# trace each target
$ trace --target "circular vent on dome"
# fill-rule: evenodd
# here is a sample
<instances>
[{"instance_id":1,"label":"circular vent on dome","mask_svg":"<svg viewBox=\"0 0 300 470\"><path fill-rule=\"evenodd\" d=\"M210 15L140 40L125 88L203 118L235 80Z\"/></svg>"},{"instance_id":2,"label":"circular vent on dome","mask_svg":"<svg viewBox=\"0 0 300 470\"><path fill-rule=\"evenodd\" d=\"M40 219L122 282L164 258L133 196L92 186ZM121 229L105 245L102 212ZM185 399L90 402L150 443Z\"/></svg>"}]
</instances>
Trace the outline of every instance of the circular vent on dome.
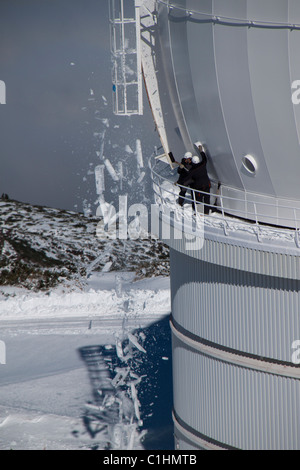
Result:
<instances>
[{"instance_id":1,"label":"circular vent on dome","mask_svg":"<svg viewBox=\"0 0 300 470\"><path fill-rule=\"evenodd\" d=\"M242 162L244 168L249 174L254 175L256 174L257 170L257 163L255 159L252 155L245 155L247 156L243 157Z\"/></svg>"}]
</instances>

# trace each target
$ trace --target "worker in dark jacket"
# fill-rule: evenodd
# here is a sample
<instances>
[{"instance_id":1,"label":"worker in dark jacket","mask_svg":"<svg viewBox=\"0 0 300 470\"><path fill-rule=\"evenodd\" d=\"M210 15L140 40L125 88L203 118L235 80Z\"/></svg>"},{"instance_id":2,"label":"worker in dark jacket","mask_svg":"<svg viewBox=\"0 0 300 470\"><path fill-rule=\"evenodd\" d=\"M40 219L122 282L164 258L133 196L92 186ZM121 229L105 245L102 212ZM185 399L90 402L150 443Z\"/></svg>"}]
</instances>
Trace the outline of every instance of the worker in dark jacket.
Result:
<instances>
[{"instance_id":1,"label":"worker in dark jacket","mask_svg":"<svg viewBox=\"0 0 300 470\"><path fill-rule=\"evenodd\" d=\"M190 152L186 152L180 163L177 171L179 175L179 180L178 178L177 184L182 185L189 172L192 168L193 167L192 160L192 153ZM180 206L183 206L187 189L182 187L181 186L179 194L179 197L177 201Z\"/></svg>"},{"instance_id":2,"label":"worker in dark jacket","mask_svg":"<svg viewBox=\"0 0 300 470\"><path fill-rule=\"evenodd\" d=\"M193 191L193 208L195 211L195 201L200 203L204 203L204 214L209 214L210 194L210 180L208 176L206 166L207 162L207 158L205 153L200 142L198 147L202 160L200 160L199 156L194 156L192 159L192 168L187 175L183 180L183 186L190 186Z\"/></svg>"}]
</instances>

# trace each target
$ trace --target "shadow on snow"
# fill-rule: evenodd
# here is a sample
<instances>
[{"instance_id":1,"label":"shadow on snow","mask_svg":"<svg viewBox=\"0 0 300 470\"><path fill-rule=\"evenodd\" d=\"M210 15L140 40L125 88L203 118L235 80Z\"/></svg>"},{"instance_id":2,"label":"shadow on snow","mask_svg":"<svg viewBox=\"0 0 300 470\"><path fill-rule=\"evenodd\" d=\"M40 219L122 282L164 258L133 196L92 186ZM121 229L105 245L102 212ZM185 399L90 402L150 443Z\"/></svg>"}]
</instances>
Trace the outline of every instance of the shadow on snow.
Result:
<instances>
[{"instance_id":1,"label":"shadow on snow","mask_svg":"<svg viewBox=\"0 0 300 470\"><path fill-rule=\"evenodd\" d=\"M123 326L123 331L116 337L116 345L93 345L80 348L79 353L87 368L92 390L92 401L86 404L83 419L85 427L96 444L92 448L125 450L134 449L169 450L174 449L172 414L172 394L171 335L169 324L169 316L147 327L131 331Z\"/></svg>"}]
</instances>

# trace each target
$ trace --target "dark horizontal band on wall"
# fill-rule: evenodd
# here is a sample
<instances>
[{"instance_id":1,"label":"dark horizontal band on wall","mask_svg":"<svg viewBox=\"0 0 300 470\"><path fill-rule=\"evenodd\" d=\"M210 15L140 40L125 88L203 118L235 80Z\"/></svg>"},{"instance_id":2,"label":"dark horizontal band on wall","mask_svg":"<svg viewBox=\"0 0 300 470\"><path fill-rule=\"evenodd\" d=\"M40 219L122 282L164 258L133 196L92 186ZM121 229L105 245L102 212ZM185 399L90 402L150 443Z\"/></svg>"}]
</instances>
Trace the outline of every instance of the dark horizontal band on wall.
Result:
<instances>
[{"instance_id":1,"label":"dark horizontal band on wall","mask_svg":"<svg viewBox=\"0 0 300 470\"><path fill-rule=\"evenodd\" d=\"M185 267L189 266L189 269L182 269L186 283L195 282L195 272L201 272L201 283L229 285L244 287L250 287L268 289L276 291L296 292L300 293L300 272L297 271L297 279L286 276L281 276L252 271L250 265L247 270L245 265L243 268L237 266L235 267L222 265L212 260L211 255L209 255L210 261L197 259L189 256L187 252L178 251L176 247L172 247L170 252L171 268L172 271L172 263L177 265L177 263ZM230 257L239 256L230 249L226 256ZM181 278L177 273L176 282L180 282ZM299 263L299 258L295 258L295 262ZM276 262L280 262L279 257Z\"/></svg>"},{"instance_id":2,"label":"dark horizontal band on wall","mask_svg":"<svg viewBox=\"0 0 300 470\"><path fill-rule=\"evenodd\" d=\"M196 345L203 346L204 350L202 352L214 357L218 357L222 361L236 364L237 366L251 368L256 370L260 370L264 372L282 376L287 376L293 378L300 379L300 365L267 357L265 357L227 347L205 339L198 336L182 327L171 315L170 320L171 327L174 333L178 333L181 337L182 342L185 338L192 341ZM216 354L218 352L222 353L222 357Z\"/></svg>"},{"instance_id":3,"label":"dark horizontal band on wall","mask_svg":"<svg viewBox=\"0 0 300 470\"><path fill-rule=\"evenodd\" d=\"M189 440L195 443L196 445L207 448L215 448L221 450L242 450L224 443L218 441L212 438L207 436L196 430L183 421L177 414L173 408L173 419L175 427L183 428L178 430L185 434L185 430L190 436L186 436ZM196 442L197 439L201 441ZM196 438L194 441L193 437Z\"/></svg>"}]
</instances>

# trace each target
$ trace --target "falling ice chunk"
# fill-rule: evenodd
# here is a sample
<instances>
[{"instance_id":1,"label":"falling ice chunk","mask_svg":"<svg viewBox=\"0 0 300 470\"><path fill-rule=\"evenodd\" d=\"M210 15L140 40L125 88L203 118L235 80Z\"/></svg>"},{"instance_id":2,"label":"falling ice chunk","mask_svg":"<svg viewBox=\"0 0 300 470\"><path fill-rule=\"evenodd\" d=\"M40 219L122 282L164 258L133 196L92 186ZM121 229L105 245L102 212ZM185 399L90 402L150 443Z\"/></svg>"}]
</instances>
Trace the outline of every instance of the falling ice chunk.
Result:
<instances>
[{"instance_id":1,"label":"falling ice chunk","mask_svg":"<svg viewBox=\"0 0 300 470\"><path fill-rule=\"evenodd\" d=\"M122 344L121 340L118 337L116 340L116 352L119 359L123 361L124 359L124 355L123 351Z\"/></svg>"},{"instance_id":2,"label":"falling ice chunk","mask_svg":"<svg viewBox=\"0 0 300 470\"><path fill-rule=\"evenodd\" d=\"M133 334L129 333L128 334L128 338L133 345L142 352L145 353L146 353L146 350L138 343L137 339Z\"/></svg>"},{"instance_id":3,"label":"falling ice chunk","mask_svg":"<svg viewBox=\"0 0 300 470\"><path fill-rule=\"evenodd\" d=\"M123 187L123 180L124 176L123 167L123 162L121 161L119 161L117 165L117 173L120 183L120 188L122 191Z\"/></svg>"},{"instance_id":4,"label":"falling ice chunk","mask_svg":"<svg viewBox=\"0 0 300 470\"><path fill-rule=\"evenodd\" d=\"M119 161L117 165L118 167L118 175L121 180L124 176L123 167L123 162L121 161Z\"/></svg>"},{"instance_id":5,"label":"falling ice chunk","mask_svg":"<svg viewBox=\"0 0 300 470\"><path fill-rule=\"evenodd\" d=\"M103 118L104 119L101 119L102 122L108 129L109 125L109 120L107 118Z\"/></svg>"},{"instance_id":6,"label":"falling ice chunk","mask_svg":"<svg viewBox=\"0 0 300 470\"><path fill-rule=\"evenodd\" d=\"M97 194L102 194L105 190L104 170L104 165L99 165L95 167L95 172L96 190Z\"/></svg>"},{"instance_id":7,"label":"falling ice chunk","mask_svg":"<svg viewBox=\"0 0 300 470\"><path fill-rule=\"evenodd\" d=\"M106 130L104 130L100 135L101 140L100 151L96 151L96 155L100 158L99 159L103 161L104 157L103 155L104 153L105 138Z\"/></svg>"},{"instance_id":8,"label":"falling ice chunk","mask_svg":"<svg viewBox=\"0 0 300 470\"><path fill-rule=\"evenodd\" d=\"M134 405L134 409L136 417L138 421L139 426L140 425L142 424L141 420L140 411L140 403L137 396L137 392L135 386L132 381L131 386L131 394Z\"/></svg>"},{"instance_id":9,"label":"falling ice chunk","mask_svg":"<svg viewBox=\"0 0 300 470\"><path fill-rule=\"evenodd\" d=\"M105 159L104 163L113 180L115 181L119 181L119 178L116 172L108 159Z\"/></svg>"},{"instance_id":10,"label":"falling ice chunk","mask_svg":"<svg viewBox=\"0 0 300 470\"><path fill-rule=\"evenodd\" d=\"M120 275L118 274L116 274L115 279L115 288L117 297L122 297L122 279Z\"/></svg>"},{"instance_id":11,"label":"falling ice chunk","mask_svg":"<svg viewBox=\"0 0 300 470\"><path fill-rule=\"evenodd\" d=\"M136 141L136 152L137 162L139 167L142 168L144 167L143 158L141 142L138 138Z\"/></svg>"},{"instance_id":12,"label":"falling ice chunk","mask_svg":"<svg viewBox=\"0 0 300 470\"><path fill-rule=\"evenodd\" d=\"M110 269L112 265L112 262L107 262L103 268L102 267L102 272L109 272Z\"/></svg>"},{"instance_id":13,"label":"falling ice chunk","mask_svg":"<svg viewBox=\"0 0 300 470\"><path fill-rule=\"evenodd\" d=\"M139 185L142 181L145 175L145 172L142 172L139 177L137 181L137 182Z\"/></svg>"},{"instance_id":14,"label":"falling ice chunk","mask_svg":"<svg viewBox=\"0 0 300 470\"><path fill-rule=\"evenodd\" d=\"M96 216L99 217L99 216L104 218L103 219L104 225L108 224L109 226L115 224L117 217L116 211L113 205L114 204L107 203L102 195L101 197L100 195L99 201L99 205L96 211Z\"/></svg>"},{"instance_id":15,"label":"falling ice chunk","mask_svg":"<svg viewBox=\"0 0 300 470\"><path fill-rule=\"evenodd\" d=\"M111 383L115 388L126 385L125 384L125 381L129 373L129 368L116 368L116 374L114 378L112 379Z\"/></svg>"},{"instance_id":16,"label":"falling ice chunk","mask_svg":"<svg viewBox=\"0 0 300 470\"><path fill-rule=\"evenodd\" d=\"M89 217L92 213L91 206L89 202L85 199L84 201L83 199L83 212L86 217Z\"/></svg>"},{"instance_id":17,"label":"falling ice chunk","mask_svg":"<svg viewBox=\"0 0 300 470\"><path fill-rule=\"evenodd\" d=\"M126 145L125 150L126 152L132 154L133 152L133 151L129 145Z\"/></svg>"}]
</instances>

